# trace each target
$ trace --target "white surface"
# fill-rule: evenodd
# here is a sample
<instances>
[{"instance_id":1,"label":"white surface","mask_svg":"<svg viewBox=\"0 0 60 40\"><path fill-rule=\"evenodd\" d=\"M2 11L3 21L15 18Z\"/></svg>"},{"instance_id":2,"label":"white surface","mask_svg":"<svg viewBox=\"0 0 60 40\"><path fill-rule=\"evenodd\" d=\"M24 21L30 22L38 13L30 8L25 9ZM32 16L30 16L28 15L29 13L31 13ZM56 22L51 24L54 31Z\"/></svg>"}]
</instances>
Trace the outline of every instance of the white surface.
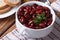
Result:
<instances>
[{"instance_id":1,"label":"white surface","mask_svg":"<svg viewBox=\"0 0 60 40\"><path fill-rule=\"evenodd\" d=\"M51 5L52 8L57 11L60 12L60 5L59 5L55 2L54 1Z\"/></svg>"},{"instance_id":2,"label":"white surface","mask_svg":"<svg viewBox=\"0 0 60 40\"><path fill-rule=\"evenodd\" d=\"M60 12L60 0L56 0L58 1L53 2L51 5L52 8L56 11ZM59 25L60 24L60 20L56 15L56 21ZM59 12L58 14L60 14Z\"/></svg>"},{"instance_id":3,"label":"white surface","mask_svg":"<svg viewBox=\"0 0 60 40\"><path fill-rule=\"evenodd\" d=\"M17 39L20 40L20 39L23 40L24 39L24 40L42 40L43 39L43 40L60 40L60 31L59 30L60 30L60 26L55 23L54 27L51 33L49 34L49 36L46 36L41 39L39 38L37 39L35 38L33 39L33 38L28 38L26 35L21 35L18 31L17 29L15 29L0 39L0 40L16 40ZM59 37L57 38L57 37ZM55 34L55 35L54 35ZM11 35L12 35L12 36ZM15 37L14 37L15 36ZM14 38L15 38L15 39Z\"/></svg>"},{"instance_id":4,"label":"white surface","mask_svg":"<svg viewBox=\"0 0 60 40\"><path fill-rule=\"evenodd\" d=\"M55 14L53 10L51 7L41 2L38 2L38 1L30 1L30 2L27 2L23 4L18 9L22 6L26 6L26 5L33 5L35 3L39 5L45 6L48 7L51 10L51 14L54 16L52 17L53 20L51 25L43 29L31 29L31 28L28 28L24 26L19 21L17 17L17 12L16 12L16 26L19 32L23 34L26 34L28 37L32 37L32 38L40 38L43 37L47 35L51 32L53 26L53 24L55 20ZM23 33L22 32L23 32ZM25 32L25 33L24 33Z\"/></svg>"},{"instance_id":5,"label":"white surface","mask_svg":"<svg viewBox=\"0 0 60 40\"><path fill-rule=\"evenodd\" d=\"M56 15L56 21L59 25L60 24L60 20Z\"/></svg>"},{"instance_id":6,"label":"white surface","mask_svg":"<svg viewBox=\"0 0 60 40\"><path fill-rule=\"evenodd\" d=\"M20 34L16 31L18 29L14 29L13 31L9 33L0 40L34 40L36 39L26 37Z\"/></svg>"}]
</instances>

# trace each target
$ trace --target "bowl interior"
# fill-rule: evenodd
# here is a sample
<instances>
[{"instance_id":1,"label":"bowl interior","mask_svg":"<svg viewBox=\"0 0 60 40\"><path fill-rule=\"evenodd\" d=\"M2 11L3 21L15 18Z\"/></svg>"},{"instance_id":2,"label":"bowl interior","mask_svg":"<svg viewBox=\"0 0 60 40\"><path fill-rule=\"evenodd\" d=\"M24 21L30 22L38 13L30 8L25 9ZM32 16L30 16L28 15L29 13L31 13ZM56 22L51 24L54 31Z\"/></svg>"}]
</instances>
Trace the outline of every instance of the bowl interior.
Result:
<instances>
[{"instance_id":1,"label":"bowl interior","mask_svg":"<svg viewBox=\"0 0 60 40\"><path fill-rule=\"evenodd\" d=\"M43 30L48 28L52 26L55 20L55 14L52 8L48 5L47 5L44 3L36 1L29 1L31 2L27 2L21 5L20 6L17 11L16 14L16 16L18 20L19 21L17 13L20 7L23 6L30 5L30 6L34 4L36 4L47 7L50 9L52 16L52 20L53 20L51 24L47 27L42 29L34 29L26 27L20 23L22 26L28 29L35 30Z\"/></svg>"}]
</instances>

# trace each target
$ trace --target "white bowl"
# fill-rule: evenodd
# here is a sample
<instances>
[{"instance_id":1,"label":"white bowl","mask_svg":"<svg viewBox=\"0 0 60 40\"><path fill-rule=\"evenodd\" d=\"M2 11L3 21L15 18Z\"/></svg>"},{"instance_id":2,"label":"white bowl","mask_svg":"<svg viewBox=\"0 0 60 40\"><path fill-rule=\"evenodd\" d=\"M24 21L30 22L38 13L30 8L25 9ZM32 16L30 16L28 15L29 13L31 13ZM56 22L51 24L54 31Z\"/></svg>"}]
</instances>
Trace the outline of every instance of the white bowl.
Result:
<instances>
[{"instance_id":1,"label":"white bowl","mask_svg":"<svg viewBox=\"0 0 60 40\"><path fill-rule=\"evenodd\" d=\"M41 29L34 29L28 28L21 24L18 19L17 14L17 13L16 11L16 26L18 30L21 34L24 34L28 36L28 37L35 38L40 38L45 36L49 34L51 31L52 30L55 19L55 13L52 8L48 5L45 4L41 2L35 1L29 1L31 2L27 2L21 5L20 6L18 9L17 12L18 11L21 6L32 5L35 3L39 5L48 7L50 9L52 16L53 21L52 21L51 25L48 26L48 27Z\"/></svg>"}]
</instances>

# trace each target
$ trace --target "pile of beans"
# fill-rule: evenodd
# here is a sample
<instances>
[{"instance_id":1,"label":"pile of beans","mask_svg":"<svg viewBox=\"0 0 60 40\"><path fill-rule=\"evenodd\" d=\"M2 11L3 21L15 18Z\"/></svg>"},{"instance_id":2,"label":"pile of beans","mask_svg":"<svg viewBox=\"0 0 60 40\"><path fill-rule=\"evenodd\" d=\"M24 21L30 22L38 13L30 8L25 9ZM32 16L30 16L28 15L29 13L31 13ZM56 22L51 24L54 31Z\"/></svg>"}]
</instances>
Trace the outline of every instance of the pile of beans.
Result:
<instances>
[{"instance_id":1,"label":"pile of beans","mask_svg":"<svg viewBox=\"0 0 60 40\"><path fill-rule=\"evenodd\" d=\"M30 6L29 5L23 6L19 8L18 12L17 16L18 14L18 18L20 22L20 23L29 28L35 29L39 29L47 27L52 23L52 15L49 8L47 7L35 4L34 4ZM35 24L33 20L34 20L34 19L37 15L38 14L42 14L43 11L47 19L42 21L37 25Z\"/></svg>"}]
</instances>

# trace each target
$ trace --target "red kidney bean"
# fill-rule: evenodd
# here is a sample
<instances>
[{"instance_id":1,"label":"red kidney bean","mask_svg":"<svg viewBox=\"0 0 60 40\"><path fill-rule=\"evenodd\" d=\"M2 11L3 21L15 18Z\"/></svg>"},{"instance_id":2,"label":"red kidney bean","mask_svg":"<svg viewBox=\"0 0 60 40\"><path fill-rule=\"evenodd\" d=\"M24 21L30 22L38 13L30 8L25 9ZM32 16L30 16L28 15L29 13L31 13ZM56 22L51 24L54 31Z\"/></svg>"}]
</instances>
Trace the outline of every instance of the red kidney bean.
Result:
<instances>
[{"instance_id":1,"label":"red kidney bean","mask_svg":"<svg viewBox=\"0 0 60 40\"><path fill-rule=\"evenodd\" d=\"M31 23L29 27L32 28L33 28L33 23Z\"/></svg>"},{"instance_id":2,"label":"red kidney bean","mask_svg":"<svg viewBox=\"0 0 60 40\"><path fill-rule=\"evenodd\" d=\"M23 10L26 12L28 12L28 10L26 9Z\"/></svg>"},{"instance_id":3,"label":"red kidney bean","mask_svg":"<svg viewBox=\"0 0 60 40\"><path fill-rule=\"evenodd\" d=\"M31 20L30 19L28 25L29 25L34 22Z\"/></svg>"},{"instance_id":4,"label":"red kidney bean","mask_svg":"<svg viewBox=\"0 0 60 40\"><path fill-rule=\"evenodd\" d=\"M46 26L44 22L43 22L38 25L43 28Z\"/></svg>"},{"instance_id":5,"label":"red kidney bean","mask_svg":"<svg viewBox=\"0 0 60 40\"><path fill-rule=\"evenodd\" d=\"M22 16L18 16L19 20L21 17Z\"/></svg>"},{"instance_id":6,"label":"red kidney bean","mask_svg":"<svg viewBox=\"0 0 60 40\"><path fill-rule=\"evenodd\" d=\"M47 18L53 16L49 13L47 13L45 14Z\"/></svg>"},{"instance_id":7,"label":"red kidney bean","mask_svg":"<svg viewBox=\"0 0 60 40\"><path fill-rule=\"evenodd\" d=\"M30 8L32 7L28 5L27 4L26 9L30 12L32 8Z\"/></svg>"},{"instance_id":8,"label":"red kidney bean","mask_svg":"<svg viewBox=\"0 0 60 40\"><path fill-rule=\"evenodd\" d=\"M32 7L35 11L36 10L37 4L33 4Z\"/></svg>"},{"instance_id":9,"label":"red kidney bean","mask_svg":"<svg viewBox=\"0 0 60 40\"><path fill-rule=\"evenodd\" d=\"M37 27L36 25L35 29L39 29L38 25Z\"/></svg>"},{"instance_id":10,"label":"red kidney bean","mask_svg":"<svg viewBox=\"0 0 60 40\"><path fill-rule=\"evenodd\" d=\"M48 18L48 22L49 21L51 20L52 22L52 18Z\"/></svg>"},{"instance_id":11,"label":"red kidney bean","mask_svg":"<svg viewBox=\"0 0 60 40\"><path fill-rule=\"evenodd\" d=\"M24 17L21 17L20 20L21 23L24 23Z\"/></svg>"},{"instance_id":12,"label":"red kidney bean","mask_svg":"<svg viewBox=\"0 0 60 40\"><path fill-rule=\"evenodd\" d=\"M35 10L33 8L32 11L31 10L30 15L34 14Z\"/></svg>"},{"instance_id":13,"label":"red kidney bean","mask_svg":"<svg viewBox=\"0 0 60 40\"><path fill-rule=\"evenodd\" d=\"M36 11L37 14L41 14L42 12L42 10L40 10Z\"/></svg>"},{"instance_id":14,"label":"red kidney bean","mask_svg":"<svg viewBox=\"0 0 60 40\"><path fill-rule=\"evenodd\" d=\"M30 6L28 5L27 4L26 9L28 9L29 11Z\"/></svg>"},{"instance_id":15,"label":"red kidney bean","mask_svg":"<svg viewBox=\"0 0 60 40\"><path fill-rule=\"evenodd\" d=\"M22 5L22 8L21 6L19 10L22 11L23 11L24 7Z\"/></svg>"},{"instance_id":16,"label":"red kidney bean","mask_svg":"<svg viewBox=\"0 0 60 40\"><path fill-rule=\"evenodd\" d=\"M30 19L32 17L28 14L27 14L24 16L26 19Z\"/></svg>"},{"instance_id":17,"label":"red kidney bean","mask_svg":"<svg viewBox=\"0 0 60 40\"><path fill-rule=\"evenodd\" d=\"M46 11L49 11L49 8L48 7L44 7L45 12Z\"/></svg>"},{"instance_id":18,"label":"red kidney bean","mask_svg":"<svg viewBox=\"0 0 60 40\"><path fill-rule=\"evenodd\" d=\"M35 29L41 29L41 26L36 26Z\"/></svg>"},{"instance_id":19,"label":"red kidney bean","mask_svg":"<svg viewBox=\"0 0 60 40\"><path fill-rule=\"evenodd\" d=\"M33 14L32 16L33 20L36 16L36 14Z\"/></svg>"},{"instance_id":20,"label":"red kidney bean","mask_svg":"<svg viewBox=\"0 0 60 40\"><path fill-rule=\"evenodd\" d=\"M45 14L50 13L47 11L45 11Z\"/></svg>"},{"instance_id":21,"label":"red kidney bean","mask_svg":"<svg viewBox=\"0 0 60 40\"><path fill-rule=\"evenodd\" d=\"M20 11L18 11L18 15L22 14L22 11L20 14Z\"/></svg>"},{"instance_id":22,"label":"red kidney bean","mask_svg":"<svg viewBox=\"0 0 60 40\"><path fill-rule=\"evenodd\" d=\"M26 16L28 12L26 11L24 14L24 16Z\"/></svg>"},{"instance_id":23,"label":"red kidney bean","mask_svg":"<svg viewBox=\"0 0 60 40\"><path fill-rule=\"evenodd\" d=\"M43 21L43 22L46 26L47 22L47 21Z\"/></svg>"},{"instance_id":24,"label":"red kidney bean","mask_svg":"<svg viewBox=\"0 0 60 40\"><path fill-rule=\"evenodd\" d=\"M26 15L24 15L25 18L29 18L28 17L27 13Z\"/></svg>"},{"instance_id":25,"label":"red kidney bean","mask_svg":"<svg viewBox=\"0 0 60 40\"><path fill-rule=\"evenodd\" d=\"M47 25L49 26L52 22L53 21L48 21Z\"/></svg>"},{"instance_id":26,"label":"red kidney bean","mask_svg":"<svg viewBox=\"0 0 60 40\"><path fill-rule=\"evenodd\" d=\"M29 26L26 24L22 24L27 27Z\"/></svg>"},{"instance_id":27,"label":"red kidney bean","mask_svg":"<svg viewBox=\"0 0 60 40\"><path fill-rule=\"evenodd\" d=\"M24 13L22 12L18 12L19 17L20 16L24 15Z\"/></svg>"},{"instance_id":28,"label":"red kidney bean","mask_svg":"<svg viewBox=\"0 0 60 40\"><path fill-rule=\"evenodd\" d=\"M30 5L29 12L31 12L32 8Z\"/></svg>"},{"instance_id":29,"label":"red kidney bean","mask_svg":"<svg viewBox=\"0 0 60 40\"><path fill-rule=\"evenodd\" d=\"M37 10L42 10L42 6L37 6Z\"/></svg>"},{"instance_id":30,"label":"red kidney bean","mask_svg":"<svg viewBox=\"0 0 60 40\"><path fill-rule=\"evenodd\" d=\"M52 22L52 18L49 18L47 24L48 25L50 25Z\"/></svg>"},{"instance_id":31,"label":"red kidney bean","mask_svg":"<svg viewBox=\"0 0 60 40\"><path fill-rule=\"evenodd\" d=\"M50 17L52 17L52 14L50 14Z\"/></svg>"},{"instance_id":32,"label":"red kidney bean","mask_svg":"<svg viewBox=\"0 0 60 40\"><path fill-rule=\"evenodd\" d=\"M47 19L49 16L50 18L49 14L46 14Z\"/></svg>"},{"instance_id":33,"label":"red kidney bean","mask_svg":"<svg viewBox=\"0 0 60 40\"><path fill-rule=\"evenodd\" d=\"M28 20L29 22L33 20L31 19Z\"/></svg>"}]
</instances>

